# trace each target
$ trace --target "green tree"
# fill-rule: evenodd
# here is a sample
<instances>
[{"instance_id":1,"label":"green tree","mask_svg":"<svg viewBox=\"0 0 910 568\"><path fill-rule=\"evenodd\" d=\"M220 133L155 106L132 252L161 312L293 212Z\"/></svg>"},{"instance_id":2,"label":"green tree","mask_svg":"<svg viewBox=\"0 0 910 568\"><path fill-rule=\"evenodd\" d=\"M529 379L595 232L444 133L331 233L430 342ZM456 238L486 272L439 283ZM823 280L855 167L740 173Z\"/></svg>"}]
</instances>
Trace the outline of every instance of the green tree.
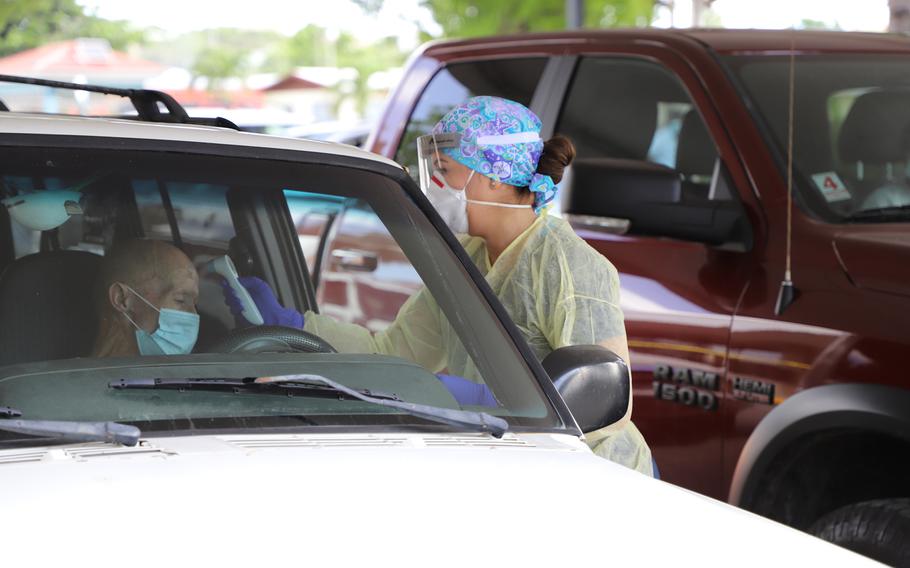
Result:
<instances>
[{"instance_id":1,"label":"green tree","mask_svg":"<svg viewBox=\"0 0 910 568\"><path fill-rule=\"evenodd\" d=\"M240 76L247 71L245 55L242 51L234 49L229 50L214 46L206 46L196 53L195 60L191 70L195 76L204 77L210 80L210 88L217 89L223 79Z\"/></svg>"},{"instance_id":2,"label":"green tree","mask_svg":"<svg viewBox=\"0 0 910 568\"><path fill-rule=\"evenodd\" d=\"M83 37L94 37L107 39L115 49L125 49L132 44L138 44L147 40L145 30L138 29L123 21L106 20L85 12L74 0L3 0L0 4L0 56L36 47L50 42Z\"/></svg>"},{"instance_id":3,"label":"green tree","mask_svg":"<svg viewBox=\"0 0 910 568\"><path fill-rule=\"evenodd\" d=\"M800 24L795 27L799 29L816 30L841 30L839 23L829 24L821 20L809 19L803 19Z\"/></svg>"},{"instance_id":4,"label":"green tree","mask_svg":"<svg viewBox=\"0 0 910 568\"><path fill-rule=\"evenodd\" d=\"M336 62L337 67L351 67L357 70L358 75L353 86L353 94L357 108L361 113L365 110L369 95L368 82L369 78L373 73L400 66L404 63L407 54L401 51L395 37L387 37L370 44L363 44L359 42L351 34L341 34L335 44Z\"/></svg>"},{"instance_id":5,"label":"green tree","mask_svg":"<svg viewBox=\"0 0 910 568\"><path fill-rule=\"evenodd\" d=\"M57 36L68 20L83 16L82 9L75 4L75 0L11 0L0 3L0 54L4 55L35 47L46 42L47 38Z\"/></svg>"},{"instance_id":6,"label":"green tree","mask_svg":"<svg viewBox=\"0 0 910 568\"><path fill-rule=\"evenodd\" d=\"M289 73L295 68L301 66L323 66L334 65L337 57L335 42L330 41L327 37L326 31L321 27L310 25L301 29L291 37L283 39L274 43L269 50L266 58L261 67L262 70L284 74Z\"/></svg>"},{"instance_id":7,"label":"green tree","mask_svg":"<svg viewBox=\"0 0 910 568\"><path fill-rule=\"evenodd\" d=\"M421 4L429 9L447 37L465 37L560 30L566 28L565 2L561 0L421 0ZM584 27L595 28L626 26L647 26L653 18L654 0L584 0Z\"/></svg>"},{"instance_id":8,"label":"green tree","mask_svg":"<svg viewBox=\"0 0 910 568\"><path fill-rule=\"evenodd\" d=\"M189 67L194 75L208 78L212 88L217 88L222 79L242 76L250 72L259 71L274 46L286 41L286 37L276 32L227 28L217 28L184 34L168 44L161 45L147 51L144 56L160 61Z\"/></svg>"}]
</instances>

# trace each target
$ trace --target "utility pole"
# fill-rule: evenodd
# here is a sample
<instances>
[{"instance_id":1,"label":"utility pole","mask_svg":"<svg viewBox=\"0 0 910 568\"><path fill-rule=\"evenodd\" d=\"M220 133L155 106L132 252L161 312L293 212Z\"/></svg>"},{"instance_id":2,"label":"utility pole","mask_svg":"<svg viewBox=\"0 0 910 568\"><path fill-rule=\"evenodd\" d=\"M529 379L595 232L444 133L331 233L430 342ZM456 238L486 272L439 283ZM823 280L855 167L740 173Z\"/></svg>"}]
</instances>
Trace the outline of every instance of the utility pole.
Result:
<instances>
[{"instance_id":1,"label":"utility pole","mask_svg":"<svg viewBox=\"0 0 910 568\"><path fill-rule=\"evenodd\" d=\"M703 23L702 19L705 12L709 9L714 0L692 0L692 27L701 27Z\"/></svg>"},{"instance_id":2,"label":"utility pole","mask_svg":"<svg viewBox=\"0 0 910 568\"><path fill-rule=\"evenodd\" d=\"M566 20L566 25L567 29L579 29L583 27L584 16L584 0L565 0Z\"/></svg>"},{"instance_id":3,"label":"utility pole","mask_svg":"<svg viewBox=\"0 0 910 568\"><path fill-rule=\"evenodd\" d=\"M670 20L670 28L675 28L675 0L654 0L654 4L655 8L660 7L667 8L669 14Z\"/></svg>"},{"instance_id":4,"label":"utility pole","mask_svg":"<svg viewBox=\"0 0 910 568\"><path fill-rule=\"evenodd\" d=\"M892 32L910 33L910 0L889 0L890 18L888 31Z\"/></svg>"}]
</instances>

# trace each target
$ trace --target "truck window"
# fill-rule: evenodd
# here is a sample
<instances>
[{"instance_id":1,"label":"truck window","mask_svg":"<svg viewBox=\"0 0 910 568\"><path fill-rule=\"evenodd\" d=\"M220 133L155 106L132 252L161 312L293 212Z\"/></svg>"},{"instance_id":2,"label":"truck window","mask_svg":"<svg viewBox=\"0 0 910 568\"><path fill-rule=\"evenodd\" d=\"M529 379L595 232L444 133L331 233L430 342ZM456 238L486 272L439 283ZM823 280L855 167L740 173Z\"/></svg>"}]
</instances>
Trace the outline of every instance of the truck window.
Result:
<instances>
[{"instance_id":1,"label":"truck window","mask_svg":"<svg viewBox=\"0 0 910 568\"><path fill-rule=\"evenodd\" d=\"M529 106L547 61L544 57L480 61L453 64L439 71L429 83L413 110L396 153L396 161L406 167L417 178L416 138L429 132L435 124L447 111L473 96L484 95L503 97Z\"/></svg>"},{"instance_id":2,"label":"truck window","mask_svg":"<svg viewBox=\"0 0 910 568\"><path fill-rule=\"evenodd\" d=\"M625 58L585 58L580 61L563 107L556 131L571 138L576 146L579 158L610 158L649 162L677 170L683 179L682 200L728 199L730 194L725 184L712 184L718 153L702 119L686 91L674 76L658 64Z\"/></svg>"},{"instance_id":3,"label":"truck window","mask_svg":"<svg viewBox=\"0 0 910 568\"><path fill-rule=\"evenodd\" d=\"M815 217L828 222L907 222L910 216L910 88L906 56L891 54L820 54L795 57L793 166L796 204ZM753 103L755 118L768 127L768 141L782 157L787 155L789 58L785 56L726 55L723 60L741 82L741 87Z\"/></svg>"}]
</instances>

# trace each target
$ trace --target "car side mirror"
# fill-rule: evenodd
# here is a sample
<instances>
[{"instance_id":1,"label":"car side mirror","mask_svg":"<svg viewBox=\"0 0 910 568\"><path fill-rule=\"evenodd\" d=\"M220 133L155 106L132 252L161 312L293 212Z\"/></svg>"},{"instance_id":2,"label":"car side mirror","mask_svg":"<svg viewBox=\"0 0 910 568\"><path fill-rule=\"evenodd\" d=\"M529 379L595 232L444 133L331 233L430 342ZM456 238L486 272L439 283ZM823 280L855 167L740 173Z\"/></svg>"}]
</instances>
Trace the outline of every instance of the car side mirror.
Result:
<instances>
[{"instance_id":1,"label":"car side mirror","mask_svg":"<svg viewBox=\"0 0 910 568\"><path fill-rule=\"evenodd\" d=\"M331 252L332 263L334 268L339 270L353 272L373 272L378 268L379 262L379 258L377 254L369 251L350 249L336 249Z\"/></svg>"},{"instance_id":2,"label":"car side mirror","mask_svg":"<svg viewBox=\"0 0 910 568\"><path fill-rule=\"evenodd\" d=\"M618 422L626 415L631 401L631 387L630 372L624 360L607 348L597 345L577 345L557 349L545 357L542 364L584 433L588 433Z\"/></svg>"}]
</instances>

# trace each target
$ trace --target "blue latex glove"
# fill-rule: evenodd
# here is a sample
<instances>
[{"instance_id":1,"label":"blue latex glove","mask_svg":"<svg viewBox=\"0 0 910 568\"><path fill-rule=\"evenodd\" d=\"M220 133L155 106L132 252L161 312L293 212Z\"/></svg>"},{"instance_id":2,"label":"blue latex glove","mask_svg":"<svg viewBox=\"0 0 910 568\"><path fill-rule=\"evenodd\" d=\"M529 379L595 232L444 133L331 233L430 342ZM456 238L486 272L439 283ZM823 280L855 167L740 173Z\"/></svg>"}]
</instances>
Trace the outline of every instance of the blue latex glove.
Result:
<instances>
[{"instance_id":1,"label":"blue latex glove","mask_svg":"<svg viewBox=\"0 0 910 568\"><path fill-rule=\"evenodd\" d=\"M492 393L486 385L473 382L462 377L437 373L437 377L449 391L460 405L498 407L499 405Z\"/></svg>"},{"instance_id":2,"label":"blue latex glove","mask_svg":"<svg viewBox=\"0 0 910 568\"><path fill-rule=\"evenodd\" d=\"M283 307L278 301L269 285L258 277L250 277L240 276L239 281L246 288L261 314L265 325L277 325L302 329L304 325L304 316L296 310ZM242 307L239 299L233 290L224 279L219 279L225 301L235 319L238 326L244 327L253 325L242 316Z\"/></svg>"}]
</instances>

